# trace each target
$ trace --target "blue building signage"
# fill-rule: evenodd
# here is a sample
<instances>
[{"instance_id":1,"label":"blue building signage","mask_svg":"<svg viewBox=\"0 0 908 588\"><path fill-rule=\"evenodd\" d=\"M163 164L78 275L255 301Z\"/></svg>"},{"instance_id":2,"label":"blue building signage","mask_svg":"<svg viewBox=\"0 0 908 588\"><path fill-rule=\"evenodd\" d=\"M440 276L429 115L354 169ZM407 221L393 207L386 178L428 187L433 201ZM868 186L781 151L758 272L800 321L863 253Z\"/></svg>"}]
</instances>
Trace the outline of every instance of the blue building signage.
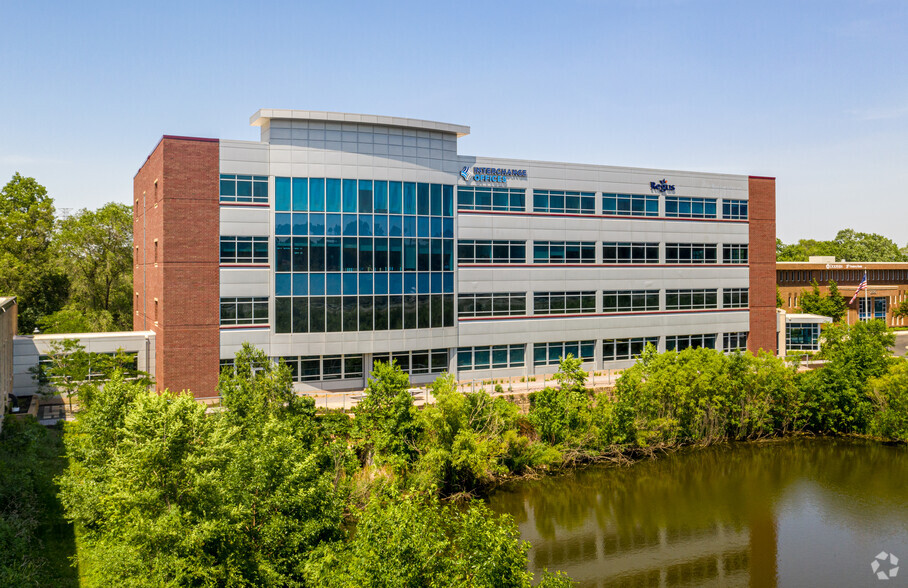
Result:
<instances>
[{"instance_id":1,"label":"blue building signage","mask_svg":"<svg viewBox=\"0 0 908 588\"><path fill-rule=\"evenodd\" d=\"M675 189L674 185L667 184L666 180L664 178L659 182L650 182L651 190L658 191L661 193L669 192L669 191L673 192Z\"/></svg>"},{"instance_id":2,"label":"blue building signage","mask_svg":"<svg viewBox=\"0 0 908 588\"><path fill-rule=\"evenodd\" d=\"M461 171L460 174L465 181L469 181L470 178L477 182L506 183L509 178L527 178L527 170L483 167L473 167L472 169L468 166L464 166ZM469 173L472 172L472 177Z\"/></svg>"}]
</instances>

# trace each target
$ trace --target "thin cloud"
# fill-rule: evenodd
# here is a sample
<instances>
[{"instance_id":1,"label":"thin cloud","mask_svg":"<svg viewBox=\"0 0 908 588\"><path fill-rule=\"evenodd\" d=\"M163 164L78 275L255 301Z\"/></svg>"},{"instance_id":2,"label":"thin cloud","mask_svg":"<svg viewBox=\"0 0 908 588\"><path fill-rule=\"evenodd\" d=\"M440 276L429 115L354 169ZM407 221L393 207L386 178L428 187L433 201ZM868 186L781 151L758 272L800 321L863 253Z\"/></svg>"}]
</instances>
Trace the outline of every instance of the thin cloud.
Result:
<instances>
[{"instance_id":1,"label":"thin cloud","mask_svg":"<svg viewBox=\"0 0 908 588\"><path fill-rule=\"evenodd\" d=\"M853 110L849 111L856 119L864 121L892 120L908 116L908 104L897 107L880 107L865 109Z\"/></svg>"}]
</instances>

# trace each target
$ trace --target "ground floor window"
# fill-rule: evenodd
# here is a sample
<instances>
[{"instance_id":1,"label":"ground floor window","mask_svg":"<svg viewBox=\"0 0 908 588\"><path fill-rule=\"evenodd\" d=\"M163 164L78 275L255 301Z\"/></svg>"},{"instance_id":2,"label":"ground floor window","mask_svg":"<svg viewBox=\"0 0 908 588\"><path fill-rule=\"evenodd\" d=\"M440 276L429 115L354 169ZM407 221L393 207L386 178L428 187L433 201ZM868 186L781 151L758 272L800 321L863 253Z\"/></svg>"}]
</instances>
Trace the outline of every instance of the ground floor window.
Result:
<instances>
[{"instance_id":1,"label":"ground floor window","mask_svg":"<svg viewBox=\"0 0 908 588\"><path fill-rule=\"evenodd\" d=\"M521 367L525 366L525 346L521 344L506 345L465 347L458 348L457 362L458 370L467 371L476 370L499 369Z\"/></svg>"},{"instance_id":2,"label":"ground floor window","mask_svg":"<svg viewBox=\"0 0 908 588\"><path fill-rule=\"evenodd\" d=\"M594 358L595 341L590 340L586 341L579 341L548 343L534 343L534 365L556 365L569 354L576 358L580 358L584 362L592 361Z\"/></svg>"},{"instance_id":3,"label":"ground floor window","mask_svg":"<svg viewBox=\"0 0 908 588\"><path fill-rule=\"evenodd\" d=\"M881 319L885 321L887 312L887 297L874 297L864 298L862 296L859 300L859 320Z\"/></svg>"},{"instance_id":4,"label":"ground floor window","mask_svg":"<svg viewBox=\"0 0 908 588\"><path fill-rule=\"evenodd\" d=\"M724 351L746 350L747 342L748 332L732 332L723 334L723 347Z\"/></svg>"},{"instance_id":5,"label":"ground floor window","mask_svg":"<svg viewBox=\"0 0 908 588\"><path fill-rule=\"evenodd\" d=\"M658 337L644 338L608 339L603 341L603 361L611 361L632 359L638 357L643 351L647 344L658 346Z\"/></svg>"},{"instance_id":6,"label":"ground floor window","mask_svg":"<svg viewBox=\"0 0 908 588\"><path fill-rule=\"evenodd\" d=\"M433 373L442 373L448 369L448 349L441 349L406 351L373 355L373 363L380 361L386 363L395 361L404 372L414 375Z\"/></svg>"},{"instance_id":7,"label":"ground floor window","mask_svg":"<svg viewBox=\"0 0 908 588\"><path fill-rule=\"evenodd\" d=\"M820 324L816 323L788 323L786 326L786 348L791 350L819 351L819 346Z\"/></svg>"},{"instance_id":8,"label":"ground floor window","mask_svg":"<svg viewBox=\"0 0 908 588\"><path fill-rule=\"evenodd\" d=\"M666 336L666 351L674 350L679 352L687 348L691 347L715 348L717 334L697 334L691 335Z\"/></svg>"}]
</instances>

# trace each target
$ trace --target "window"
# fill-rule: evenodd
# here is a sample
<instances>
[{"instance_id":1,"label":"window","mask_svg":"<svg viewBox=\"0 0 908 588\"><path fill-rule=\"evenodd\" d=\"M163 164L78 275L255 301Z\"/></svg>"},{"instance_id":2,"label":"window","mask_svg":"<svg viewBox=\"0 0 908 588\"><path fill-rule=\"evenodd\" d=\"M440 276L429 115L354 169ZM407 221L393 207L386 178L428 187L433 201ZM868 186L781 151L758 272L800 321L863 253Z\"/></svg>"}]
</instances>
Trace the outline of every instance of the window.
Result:
<instances>
[{"instance_id":1,"label":"window","mask_svg":"<svg viewBox=\"0 0 908 588\"><path fill-rule=\"evenodd\" d=\"M516 316L526 314L526 293L459 293L458 298L458 317Z\"/></svg>"},{"instance_id":2,"label":"window","mask_svg":"<svg viewBox=\"0 0 908 588\"><path fill-rule=\"evenodd\" d=\"M457 209L462 210L525 212L526 208L526 191L522 188L500 188L472 186L457 186Z\"/></svg>"},{"instance_id":3,"label":"window","mask_svg":"<svg viewBox=\"0 0 908 588\"><path fill-rule=\"evenodd\" d=\"M269 262L268 255L268 237L220 236L220 263L225 264L243 264L247 263L266 264Z\"/></svg>"},{"instance_id":4,"label":"window","mask_svg":"<svg viewBox=\"0 0 908 588\"><path fill-rule=\"evenodd\" d=\"M659 243L610 242L605 242L603 245L603 263L624 264L638 264L659 263Z\"/></svg>"},{"instance_id":5,"label":"window","mask_svg":"<svg viewBox=\"0 0 908 588\"><path fill-rule=\"evenodd\" d=\"M887 303L888 301L886 297L872 297L866 298L862 296L859 299L859 320L881 319L885 321L887 313Z\"/></svg>"},{"instance_id":6,"label":"window","mask_svg":"<svg viewBox=\"0 0 908 588\"><path fill-rule=\"evenodd\" d=\"M459 372L464 371L498 369L521 367L525 366L525 346L521 344L506 345L465 347L458 348L457 357L457 368Z\"/></svg>"},{"instance_id":7,"label":"window","mask_svg":"<svg viewBox=\"0 0 908 588\"><path fill-rule=\"evenodd\" d=\"M458 263L462 264L483 263L526 263L526 245L524 241L508 240L458 240Z\"/></svg>"},{"instance_id":8,"label":"window","mask_svg":"<svg viewBox=\"0 0 908 588\"><path fill-rule=\"evenodd\" d=\"M596 309L595 291L587 291L583 292L534 292L534 315L595 313Z\"/></svg>"},{"instance_id":9,"label":"window","mask_svg":"<svg viewBox=\"0 0 908 588\"><path fill-rule=\"evenodd\" d=\"M699 334L695 335L666 336L666 351L681 351L689 347L715 348L716 334Z\"/></svg>"},{"instance_id":10,"label":"window","mask_svg":"<svg viewBox=\"0 0 908 588\"><path fill-rule=\"evenodd\" d=\"M786 326L786 347L790 350L797 350L818 351L820 348L819 342L820 328L820 324L816 323L788 323Z\"/></svg>"},{"instance_id":11,"label":"window","mask_svg":"<svg viewBox=\"0 0 908 588\"><path fill-rule=\"evenodd\" d=\"M595 242L565 241L533 241L533 263L553 264L574 263L595 263Z\"/></svg>"},{"instance_id":12,"label":"window","mask_svg":"<svg viewBox=\"0 0 908 588\"><path fill-rule=\"evenodd\" d=\"M603 193L603 214L608 215L635 216L658 216L659 212L659 195L651 195L616 194Z\"/></svg>"},{"instance_id":13,"label":"window","mask_svg":"<svg viewBox=\"0 0 908 588\"><path fill-rule=\"evenodd\" d=\"M723 215L722 214L723 219L736 220L748 219L748 200L723 199L722 205Z\"/></svg>"},{"instance_id":14,"label":"window","mask_svg":"<svg viewBox=\"0 0 908 588\"><path fill-rule=\"evenodd\" d=\"M595 210L595 193L588 192L550 190L541 190L533 189L533 207L535 212L585 214L593 214Z\"/></svg>"},{"instance_id":15,"label":"window","mask_svg":"<svg viewBox=\"0 0 908 588\"><path fill-rule=\"evenodd\" d=\"M622 291L603 291L603 308L602 312L606 313L621 312L634 312L655 311L659 311L659 290L626 290Z\"/></svg>"},{"instance_id":16,"label":"window","mask_svg":"<svg viewBox=\"0 0 908 588\"><path fill-rule=\"evenodd\" d=\"M438 328L455 326L454 294L420 293L414 291L406 293L367 295L324 295L326 287L330 286L330 292L336 292L345 286L338 273L328 285L324 281L324 274L314 275L309 278L319 277L322 281L309 280L310 296L279 296L275 298L275 329L277 333L304 333L362 331L381 331L423 328ZM361 291L374 291L377 282L370 279L359 284ZM378 284L382 292L387 291L387 283ZM296 288L301 285L291 283L292 288Z\"/></svg>"},{"instance_id":17,"label":"window","mask_svg":"<svg viewBox=\"0 0 908 588\"><path fill-rule=\"evenodd\" d=\"M448 368L448 349L440 349L408 351L378 354L373 355L373 363L380 361L386 363L395 361L404 372L414 375L445 372Z\"/></svg>"},{"instance_id":18,"label":"window","mask_svg":"<svg viewBox=\"0 0 908 588\"><path fill-rule=\"evenodd\" d=\"M684 310L713 309L718 308L717 295L717 289L668 289L666 292L666 310Z\"/></svg>"},{"instance_id":19,"label":"window","mask_svg":"<svg viewBox=\"0 0 908 588\"><path fill-rule=\"evenodd\" d=\"M571 355L575 358L579 358L585 362L592 361L594 357L594 353L595 341L590 340L586 341L579 341L548 343L534 343L534 365L556 365L560 363L561 359Z\"/></svg>"},{"instance_id":20,"label":"window","mask_svg":"<svg viewBox=\"0 0 908 588\"><path fill-rule=\"evenodd\" d=\"M290 368L293 382L317 381L362 378L363 374L363 355L331 355L329 356L286 356L274 359L274 361L282 361Z\"/></svg>"},{"instance_id":21,"label":"window","mask_svg":"<svg viewBox=\"0 0 908 588\"><path fill-rule=\"evenodd\" d=\"M238 297L234 298L220 298L220 325L263 325L268 324L268 297L257 298L247 297Z\"/></svg>"},{"instance_id":22,"label":"window","mask_svg":"<svg viewBox=\"0 0 908 588\"><path fill-rule=\"evenodd\" d=\"M717 244L666 243L666 263L673 264L717 263Z\"/></svg>"},{"instance_id":23,"label":"window","mask_svg":"<svg viewBox=\"0 0 908 588\"><path fill-rule=\"evenodd\" d=\"M746 351L748 332L733 332L731 333L724 333L723 338L723 348L725 352L734 351Z\"/></svg>"},{"instance_id":24,"label":"window","mask_svg":"<svg viewBox=\"0 0 908 588\"><path fill-rule=\"evenodd\" d=\"M309 212L414 215L432 217L454 217L454 185L448 185L378 180L363 180L324 178L301 178L275 177L275 210L282 212Z\"/></svg>"},{"instance_id":25,"label":"window","mask_svg":"<svg viewBox=\"0 0 908 588\"><path fill-rule=\"evenodd\" d=\"M259 176L228 174L220 174L220 202L253 203L268 203L268 178L264 176Z\"/></svg>"},{"instance_id":26,"label":"window","mask_svg":"<svg viewBox=\"0 0 908 588\"><path fill-rule=\"evenodd\" d=\"M641 354L647 345L658 346L658 337L644 338L608 339L603 341L603 361L609 361L626 360L635 358Z\"/></svg>"},{"instance_id":27,"label":"window","mask_svg":"<svg viewBox=\"0 0 908 588\"><path fill-rule=\"evenodd\" d=\"M716 218L717 214L716 209L717 203L716 199L706 198L675 196L666 196L666 217L685 218Z\"/></svg>"},{"instance_id":28,"label":"window","mask_svg":"<svg viewBox=\"0 0 908 588\"><path fill-rule=\"evenodd\" d=\"M723 263L730 264L748 264L748 244L723 244Z\"/></svg>"},{"instance_id":29,"label":"window","mask_svg":"<svg viewBox=\"0 0 908 588\"><path fill-rule=\"evenodd\" d=\"M749 303L749 288L725 288L723 291L723 308L747 308Z\"/></svg>"}]
</instances>

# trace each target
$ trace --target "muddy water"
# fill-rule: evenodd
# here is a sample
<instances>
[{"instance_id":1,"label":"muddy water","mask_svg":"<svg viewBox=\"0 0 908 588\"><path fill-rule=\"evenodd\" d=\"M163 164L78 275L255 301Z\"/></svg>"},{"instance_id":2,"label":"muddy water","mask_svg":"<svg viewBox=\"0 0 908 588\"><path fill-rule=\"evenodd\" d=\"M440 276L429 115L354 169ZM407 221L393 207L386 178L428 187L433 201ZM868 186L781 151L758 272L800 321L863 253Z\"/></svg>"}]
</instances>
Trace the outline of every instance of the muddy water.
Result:
<instances>
[{"instance_id":1,"label":"muddy water","mask_svg":"<svg viewBox=\"0 0 908 588\"><path fill-rule=\"evenodd\" d=\"M739 444L678 452L658 460L642 462L629 467L596 467L561 476L519 483L497 492L489 499L493 510L514 516L523 537L534 545L529 554L531 571L564 570L584 587L629 586L908 586L908 447L850 440L804 439L777 442ZM882 551L904 560L904 571L882 583L875 573L891 574L893 560L887 557L874 568L873 561Z\"/></svg>"}]
</instances>

